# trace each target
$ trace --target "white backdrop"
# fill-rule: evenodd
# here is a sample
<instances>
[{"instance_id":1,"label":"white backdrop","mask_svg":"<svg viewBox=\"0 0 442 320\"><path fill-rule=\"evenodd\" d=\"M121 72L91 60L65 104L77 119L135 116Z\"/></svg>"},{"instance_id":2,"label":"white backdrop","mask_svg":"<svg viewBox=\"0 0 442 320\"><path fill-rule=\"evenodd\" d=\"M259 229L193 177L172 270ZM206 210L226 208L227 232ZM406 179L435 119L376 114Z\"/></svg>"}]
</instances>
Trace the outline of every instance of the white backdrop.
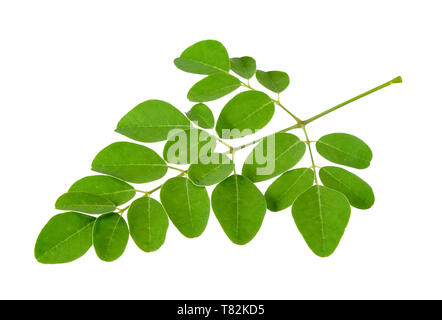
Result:
<instances>
[{"instance_id":1,"label":"white backdrop","mask_svg":"<svg viewBox=\"0 0 442 320\"><path fill-rule=\"evenodd\" d=\"M442 298L442 226L440 169L441 65L441 1L256 1L27 1L1 1L0 8L0 118L1 155L0 298L134 298L139 299L282 298ZM119 119L135 105L147 99L164 99L186 112L192 105L186 98L187 91L201 76L183 73L172 62L187 46L204 39L217 39L226 46L231 56L251 55L256 59L260 70L284 70L291 76L291 84L280 100L303 119L400 75L405 83L391 86L312 123L308 134L313 140L326 133L345 132L357 135L371 146L374 156L370 168L356 172L374 188L377 203L368 211L353 209L351 219L340 245L331 258L318 258L308 249L294 223L289 209L277 213L267 212L262 228L255 239L245 247L230 243L212 214L206 231L200 238L186 239L171 224L165 245L158 251L150 254L141 252L131 240L124 255L114 263L102 263L92 250L75 262L62 265L41 265L32 257L36 237L49 218L55 214L54 201L76 180L91 173L90 164L96 153L111 142L128 140L113 131ZM270 124L259 136L290 125L294 122L279 109ZM209 104L217 115L227 98ZM260 183L264 192L268 184Z\"/></svg>"}]
</instances>

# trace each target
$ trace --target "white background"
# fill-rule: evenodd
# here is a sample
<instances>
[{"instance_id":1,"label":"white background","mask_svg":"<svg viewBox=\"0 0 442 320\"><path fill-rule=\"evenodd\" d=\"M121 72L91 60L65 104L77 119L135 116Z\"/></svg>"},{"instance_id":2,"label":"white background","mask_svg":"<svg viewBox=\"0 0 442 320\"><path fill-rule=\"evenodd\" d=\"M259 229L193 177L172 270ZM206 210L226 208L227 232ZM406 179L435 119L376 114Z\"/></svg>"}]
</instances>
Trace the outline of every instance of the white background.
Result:
<instances>
[{"instance_id":1,"label":"white background","mask_svg":"<svg viewBox=\"0 0 442 320\"><path fill-rule=\"evenodd\" d=\"M138 299L281 298L442 298L442 245L440 120L441 116L442 60L440 1L211 1L1 1L0 3L0 135L1 143L0 298L134 298ZM179 71L172 61L188 46L202 39L217 39L226 46L231 56L252 55L262 70L284 70L291 76L291 85L281 96L282 102L303 119L400 75L405 83L391 86L312 123L309 134L312 140L332 131L356 134L371 146L374 156L371 167L356 172L373 186L376 196L376 204L368 211L353 210L349 225L337 251L329 258L318 258L308 249L294 223L289 209L278 213L268 212L257 238L245 246L237 246L228 241L212 213L206 232L198 239L186 239L171 224L165 244L158 252L147 254L139 250L131 240L124 255L114 263L102 263L91 249L82 259L63 265L41 265L33 257L34 243L42 227L55 212L54 201L77 179L90 174L90 164L96 153L111 142L127 139L113 131L119 119L134 106L147 99L164 99L186 112L192 105L186 98L187 90L201 77ZM294 122L279 109L268 127L257 136L289 126ZM217 115L230 96L209 104ZM139 187L149 189L160 182ZM154 149L161 152L161 144L155 144ZM316 156L318 164L328 163ZM268 183L260 183L264 192Z\"/></svg>"}]
</instances>

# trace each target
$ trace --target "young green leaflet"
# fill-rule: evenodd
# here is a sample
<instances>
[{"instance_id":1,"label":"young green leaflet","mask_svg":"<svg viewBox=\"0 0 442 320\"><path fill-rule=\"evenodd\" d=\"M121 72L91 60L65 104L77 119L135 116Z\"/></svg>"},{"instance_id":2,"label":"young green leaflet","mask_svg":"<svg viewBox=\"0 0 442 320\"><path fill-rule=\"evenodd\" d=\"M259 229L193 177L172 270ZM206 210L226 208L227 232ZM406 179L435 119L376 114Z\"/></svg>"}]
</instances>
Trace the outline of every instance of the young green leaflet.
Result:
<instances>
[{"instance_id":1,"label":"young green leaflet","mask_svg":"<svg viewBox=\"0 0 442 320\"><path fill-rule=\"evenodd\" d=\"M327 257L335 251L349 222L352 207L366 210L374 204L375 197L371 186L348 168L331 165L319 166L313 150L329 162L358 170L368 168L373 156L370 147L358 137L347 133L330 133L311 141L306 128L314 121L352 102L402 80L398 77L307 119L302 120L281 103L280 94L288 88L291 82L288 74L282 71L257 71L255 60L250 56L230 57L224 45L215 40L205 40L196 43L184 50L173 63L183 71L202 76L188 91L189 105L186 114L166 101L151 99L140 103L127 113L118 123L115 131L135 142L117 141L102 149L92 161L91 169L101 174L84 177L62 192L55 204L56 209L65 211L52 217L41 231L35 245L35 256L38 262L50 264L70 262L82 256L93 246L98 257L104 261L113 261L122 256L130 237L143 252L157 251L166 240L169 227L177 228L185 238L197 238L204 232L212 211L228 239L239 246L254 240L267 214L288 214L290 208L294 222L309 248L319 257ZM235 139L256 133L268 124L275 113L283 111L293 118L294 124L286 128L276 128L274 133L241 145L234 145ZM174 169L179 174L148 190L142 186L133 186L157 181ZM211 111L218 99L227 96L229 100L222 108L217 120ZM235 154L251 147L244 163L236 167ZM163 153L159 154L145 144L163 142ZM295 167L303 157L308 157L311 167ZM259 189L259 182L274 179L265 192ZM251 80L263 87L258 89L251 85ZM214 185L214 190L210 195L206 187ZM217 146L225 148L224 152L214 151ZM174 165L186 165L188 169L180 169ZM157 199L151 197L156 191L160 191Z\"/></svg>"}]
</instances>

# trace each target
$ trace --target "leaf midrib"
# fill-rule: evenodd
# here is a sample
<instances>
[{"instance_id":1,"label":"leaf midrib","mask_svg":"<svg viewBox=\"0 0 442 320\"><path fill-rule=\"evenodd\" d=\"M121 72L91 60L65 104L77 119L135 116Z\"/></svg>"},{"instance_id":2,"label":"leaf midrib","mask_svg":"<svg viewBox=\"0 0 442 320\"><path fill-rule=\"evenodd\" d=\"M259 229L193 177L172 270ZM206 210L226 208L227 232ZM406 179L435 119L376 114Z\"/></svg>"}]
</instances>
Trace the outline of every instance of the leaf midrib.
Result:
<instances>
[{"instance_id":1,"label":"leaf midrib","mask_svg":"<svg viewBox=\"0 0 442 320\"><path fill-rule=\"evenodd\" d=\"M57 248L61 245L75 236L82 232L86 229L90 227L91 224L95 223L95 219L94 219L86 225L69 236L56 244L49 249L44 252L41 256L42 257L46 256L48 253Z\"/></svg>"},{"instance_id":2,"label":"leaf midrib","mask_svg":"<svg viewBox=\"0 0 442 320\"><path fill-rule=\"evenodd\" d=\"M198 63L206 67L210 67L211 68L228 74L228 71L222 69L216 66L205 63L201 61L188 58L183 57L179 57L179 59L181 59L191 61L195 63Z\"/></svg>"},{"instance_id":3,"label":"leaf midrib","mask_svg":"<svg viewBox=\"0 0 442 320\"><path fill-rule=\"evenodd\" d=\"M189 214L189 218L192 232L192 235L195 231L193 222L193 218L192 213L190 200L189 191L188 185L189 181L187 178L185 181L186 194L188 210Z\"/></svg>"},{"instance_id":4,"label":"leaf midrib","mask_svg":"<svg viewBox=\"0 0 442 320\"><path fill-rule=\"evenodd\" d=\"M254 115L264 109L268 105L274 103L271 100L266 103L262 105L253 112L249 113L246 117L243 118L239 121L235 123L232 123L232 125L235 129L238 125L238 124L242 123L247 120Z\"/></svg>"},{"instance_id":5,"label":"leaf midrib","mask_svg":"<svg viewBox=\"0 0 442 320\"><path fill-rule=\"evenodd\" d=\"M320 192L321 194L320 188L321 187L317 186L317 192L318 204L319 214L321 226L321 246L322 252L326 252L324 250L325 239L326 240L324 233L324 221L322 211L321 197Z\"/></svg>"},{"instance_id":6,"label":"leaf midrib","mask_svg":"<svg viewBox=\"0 0 442 320\"><path fill-rule=\"evenodd\" d=\"M108 257L108 252L110 245L111 241L112 243L113 237L114 235L117 227L120 221L120 219L122 219L123 218L119 215L117 220L114 226L110 236L106 244L104 252L105 252L104 256Z\"/></svg>"},{"instance_id":7,"label":"leaf midrib","mask_svg":"<svg viewBox=\"0 0 442 320\"><path fill-rule=\"evenodd\" d=\"M328 144L328 143L322 141L318 141L319 144L322 144L329 147L330 148L338 151L352 158L362 161L364 163L370 162L365 159L360 157L359 157L351 153L349 153L341 149L336 147L336 146Z\"/></svg>"},{"instance_id":8,"label":"leaf midrib","mask_svg":"<svg viewBox=\"0 0 442 320\"><path fill-rule=\"evenodd\" d=\"M239 192L238 177L239 176L235 175L235 185L236 199L235 203L236 211L236 235L235 237L238 242L239 240Z\"/></svg>"},{"instance_id":9,"label":"leaf midrib","mask_svg":"<svg viewBox=\"0 0 442 320\"><path fill-rule=\"evenodd\" d=\"M305 174L309 170L311 169L305 168L304 170L292 184L287 188L285 190L280 196L280 198L281 198L287 194L297 183Z\"/></svg>"}]
</instances>

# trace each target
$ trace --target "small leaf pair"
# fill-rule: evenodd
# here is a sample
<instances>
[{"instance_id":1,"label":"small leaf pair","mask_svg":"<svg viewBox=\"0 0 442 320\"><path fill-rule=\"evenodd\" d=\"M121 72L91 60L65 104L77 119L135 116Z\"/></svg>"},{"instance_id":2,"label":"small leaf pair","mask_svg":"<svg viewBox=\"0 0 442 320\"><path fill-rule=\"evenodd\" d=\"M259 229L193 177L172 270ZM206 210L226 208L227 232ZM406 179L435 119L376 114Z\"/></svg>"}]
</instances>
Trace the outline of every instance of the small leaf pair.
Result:
<instances>
[{"instance_id":1,"label":"small leaf pair","mask_svg":"<svg viewBox=\"0 0 442 320\"><path fill-rule=\"evenodd\" d=\"M92 214L99 214L113 212L117 206L125 203L134 197L136 192L132 186L121 180L108 176L90 176L80 179L71 186L68 192L60 196L57 200L55 205L56 209L63 210L72 210Z\"/></svg>"},{"instance_id":2,"label":"small leaf pair","mask_svg":"<svg viewBox=\"0 0 442 320\"><path fill-rule=\"evenodd\" d=\"M98 257L105 261L113 261L119 257L125 250L129 236L129 232L126 224L124 220L119 214L113 213L104 214L98 218L75 212L65 212L57 215L50 219L41 232L37 240L35 248L35 257L39 262L53 264L70 262L80 257L86 253L93 243Z\"/></svg>"}]
</instances>

